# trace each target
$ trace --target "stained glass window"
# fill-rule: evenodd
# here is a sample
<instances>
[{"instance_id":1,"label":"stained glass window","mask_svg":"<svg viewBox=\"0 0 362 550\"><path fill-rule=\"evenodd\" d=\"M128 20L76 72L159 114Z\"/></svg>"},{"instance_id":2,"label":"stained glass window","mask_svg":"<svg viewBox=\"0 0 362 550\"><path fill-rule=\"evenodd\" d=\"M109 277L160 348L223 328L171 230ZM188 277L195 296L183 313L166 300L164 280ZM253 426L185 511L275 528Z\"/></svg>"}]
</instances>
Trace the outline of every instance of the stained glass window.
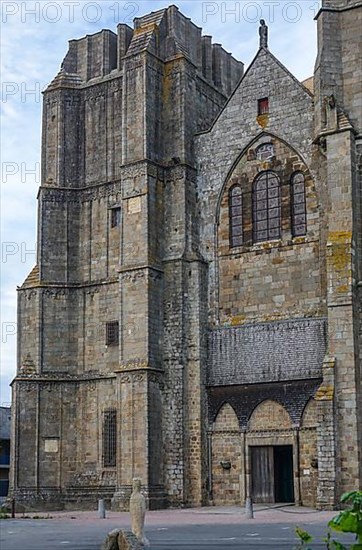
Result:
<instances>
[{"instance_id":1,"label":"stained glass window","mask_svg":"<svg viewBox=\"0 0 362 550\"><path fill-rule=\"evenodd\" d=\"M280 193L280 183L278 178L274 172L266 171L257 177L254 183L253 196L253 220L254 242L260 242L280 238L281 234L281 216Z\"/></svg>"},{"instance_id":2,"label":"stained glass window","mask_svg":"<svg viewBox=\"0 0 362 550\"><path fill-rule=\"evenodd\" d=\"M306 207L305 180L304 176L302 172L296 172L291 179L291 206L292 228L292 236L302 236L306 234L307 230Z\"/></svg>"},{"instance_id":3,"label":"stained glass window","mask_svg":"<svg viewBox=\"0 0 362 550\"><path fill-rule=\"evenodd\" d=\"M243 235L242 196L242 191L240 185L235 185L230 189L229 196L229 212L230 234L230 247L236 247L242 245L243 239Z\"/></svg>"}]
</instances>

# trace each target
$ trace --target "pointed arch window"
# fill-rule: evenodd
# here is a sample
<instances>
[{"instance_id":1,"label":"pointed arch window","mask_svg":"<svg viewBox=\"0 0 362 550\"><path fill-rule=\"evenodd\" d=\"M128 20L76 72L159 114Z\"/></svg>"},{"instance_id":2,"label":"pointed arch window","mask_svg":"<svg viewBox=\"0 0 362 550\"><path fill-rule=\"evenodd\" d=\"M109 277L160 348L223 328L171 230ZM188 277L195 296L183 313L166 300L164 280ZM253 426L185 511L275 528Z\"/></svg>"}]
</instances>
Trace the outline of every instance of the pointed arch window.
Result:
<instances>
[{"instance_id":1,"label":"pointed arch window","mask_svg":"<svg viewBox=\"0 0 362 550\"><path fill-rule=\"evenodd\" d=\"M302 236L306 235L307 229L306 206L305 178L302 172L297 172L291 176L291 201L292 233L293 237Z\"/></svg>"},{"instance_id":2,"label":"pointed arch window","mask_svg":"<svg viewBox=\"0 0 362 550\"><path fill-rule=\"evenodd\" d=\"M254 241L258 242L281 238L281 210L280 183L276 174L271 171L266 171L259 175L254 182L253 193L253 225Z\"/></svg>"},{"instance_id":3,"label":"pointed arch window","mask_svg":"<svg viewBox=\"0 0 362 550\"><path fill-rule=\"evenodd\" d=\"M230 237L230 246L233 247L241 246L243 242L243 236L242 195L242 191L240 185L235 185L231 187L229 194L229 215Z\"/></svg>"}]
</instances>

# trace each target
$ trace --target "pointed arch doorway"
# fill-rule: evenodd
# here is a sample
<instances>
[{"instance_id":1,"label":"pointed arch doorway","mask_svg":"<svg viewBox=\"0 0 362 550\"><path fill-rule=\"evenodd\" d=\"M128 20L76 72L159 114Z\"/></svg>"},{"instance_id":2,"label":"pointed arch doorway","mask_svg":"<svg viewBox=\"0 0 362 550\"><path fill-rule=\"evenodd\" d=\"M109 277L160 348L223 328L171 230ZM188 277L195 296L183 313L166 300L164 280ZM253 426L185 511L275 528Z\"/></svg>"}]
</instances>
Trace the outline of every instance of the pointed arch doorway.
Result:
<instances>
[{"instance_id":1,"label":"pointed arch doorway","mask_svg":"<svg viewBox=\"0 0 362 550\"><path fill-rule=\"evenodd\" d=\"M288 503L295 502L296 488L296 479L294 473L296 462L296 451L295 438L293 433L291 419L287 411L280 403L270 400L265 400L259 404L253 412L248 423L248 431L246 437L250 476L249 481L249 489L250 495L255 503Z\"/></svg>"}]
</instances>

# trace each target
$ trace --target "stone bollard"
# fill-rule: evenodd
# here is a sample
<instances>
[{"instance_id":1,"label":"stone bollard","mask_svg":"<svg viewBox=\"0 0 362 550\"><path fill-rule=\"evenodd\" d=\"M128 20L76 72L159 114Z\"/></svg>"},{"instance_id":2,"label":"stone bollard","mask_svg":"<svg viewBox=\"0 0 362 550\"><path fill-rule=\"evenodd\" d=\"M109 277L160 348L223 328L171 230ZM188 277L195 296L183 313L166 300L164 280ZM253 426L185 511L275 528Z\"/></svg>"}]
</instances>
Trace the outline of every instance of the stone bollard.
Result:
<instances>
[{"instance_id":1,"label":"stone bollard","mask_svg":"<svg viewBox=\"0 0 362 550\"><path fill-rule=\"evenodd\" d=\"M99 518L101 519L105 519L106 517L106 513L104 501L105 500L102 499L98 500L98 510Z\"/></svg>"},{"instance_id":2,"label":"stone bollard","mask_svg":"<svg viewBox=\"0 0 362 550\"><path fill-rule=\"evenodd\" d=\"M144 535L144 524L145 520L146 504L145 497L140 493L141 485L141 479L137 478L133 478L133 491L130 498L130 503L131 525L132 532L136 537L139 542L145 546L149 546L149 542Z\"/></svg>"},{"instance_id":3,"label":"stone bollard","mask_svg":"<svg viewBox=\"0 0 362 550\"><path fill-rule=\"evenodd\" d=\"M252 519L254 518L253 505L251 496L246 498L245 509L245 515L246 519Z\"/></svg>"}]
</instances>

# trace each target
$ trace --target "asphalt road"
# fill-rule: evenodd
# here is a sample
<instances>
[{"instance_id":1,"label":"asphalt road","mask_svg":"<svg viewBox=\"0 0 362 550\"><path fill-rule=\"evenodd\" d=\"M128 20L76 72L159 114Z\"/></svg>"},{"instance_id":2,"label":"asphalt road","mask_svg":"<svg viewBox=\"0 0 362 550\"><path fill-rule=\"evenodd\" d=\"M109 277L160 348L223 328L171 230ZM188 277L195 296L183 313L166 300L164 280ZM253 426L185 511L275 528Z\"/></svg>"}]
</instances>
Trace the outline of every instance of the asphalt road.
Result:
<instances>
[{"instance_id":1,"label":"asphalt road","mask_svg":"<svg viewBox=\"0 0 362 550\"><path fill-rule=\"evenodd\" d=\"M238 549L249 550L291 550L297 546L297 541L294 531L294 525L278 524L263 524L254 523L241 525L169 525L165 527L149 526L146 530L146 535L150 542L152 550L201 550L205 549L218 550ZM101 523L89 523L83 524L71 520L63 521L20 519L14 520L7 520L0 521L0 550L49 550L58 549L81 550L100 550L103 541L107 533L118 526L113 520L105 520ZM307 546L313 550L326 549L321 539L325 534L325 524L306 525L299 522L300 526L305 528L315 537L315 541ZM352 541L351 537L338 538L347 543Z\"/></svg>"}]
</instances>

